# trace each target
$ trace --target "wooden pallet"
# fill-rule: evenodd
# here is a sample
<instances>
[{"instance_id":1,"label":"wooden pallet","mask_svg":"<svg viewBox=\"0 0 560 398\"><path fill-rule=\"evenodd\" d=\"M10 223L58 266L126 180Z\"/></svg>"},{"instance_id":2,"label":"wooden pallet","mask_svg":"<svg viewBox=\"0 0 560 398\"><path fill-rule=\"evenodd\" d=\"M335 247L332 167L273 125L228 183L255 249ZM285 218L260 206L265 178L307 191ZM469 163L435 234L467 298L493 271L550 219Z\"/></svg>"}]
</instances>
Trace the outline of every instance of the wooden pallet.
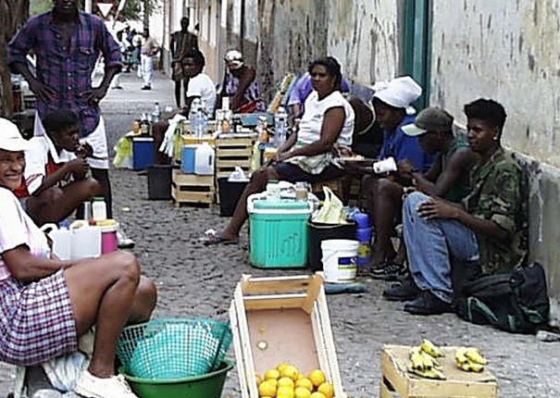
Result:
<instances>
[{"instance_id":1,"label":"wooden pallet","mask_svg":"<svg viewBox=\"0 0 560 398\"><path fill-rule=\"evenodd\" d=\"M410 375L407 371L410 346L385 345L382 352L382 377L380 391L380 398L496 398L498 391L497 381L494 375L487 370L481 373L464 372L456 367L454 358L457 347L442 347L445 356L439 360L447 380L433 380Z\"/></svg>"},{"instance_id":2,"label":"wooden pallet","mask_svg":"<svg viewBox=\"0 0 560 398\"><path fill-rule=\"evenodd\" d=\"M177 206L179 206L184 203L188 203L193 204L197 203L202 204L210 204L214 203L215 197L215 182L214 176L202 176L191 174L185 174L174 168L172 176L172 196Z\"/></svg>"},{"instance_id":3,"label":"wooden pallet","mask_svg":"<svg viewBox=\"0 0 560 398\"><path fill-rule=\"evenodd\" d=\"M219 138L216 142L216 178L227 177L238 167L242 168L246 173L249 172L253 148L255 141L255 137L244 137L238 138L234 137L230 138Z\"/></svg>"},{"instance_id":4,"label":"wooden pallet","mask_svg":"<svg viewBox=\"0 0 560 398\"><path fill-rule=\"evenodd\" d=\"M334 385L336 398L346 398L342 385L324 289L322 274L309 275L260 278L254 278L249 275L244 275L236 288L229 312L234 338L234 345L242 398L259 398L257 387L255 372L262 374L281 363L288 362L296 366L302 373L306 374L313 369L320 368L325 374L328 381ZM266 348L259 348L259 342L266 342Z\"/></svg>"}]
</instances>

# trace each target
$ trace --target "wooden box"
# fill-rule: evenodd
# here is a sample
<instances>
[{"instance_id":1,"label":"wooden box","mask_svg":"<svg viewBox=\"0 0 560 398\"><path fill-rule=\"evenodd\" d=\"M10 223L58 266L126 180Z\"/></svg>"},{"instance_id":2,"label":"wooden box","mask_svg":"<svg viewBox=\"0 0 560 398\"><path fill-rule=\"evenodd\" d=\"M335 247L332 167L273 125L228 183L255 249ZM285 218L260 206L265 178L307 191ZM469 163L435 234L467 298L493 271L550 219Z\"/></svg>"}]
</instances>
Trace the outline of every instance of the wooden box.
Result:
<instances>
[{"instance_id":1,"label":"wooden box","mask_svg":"<svg viewBox=\"0 0 560 398\"><path fill-rule=\"evenodd\" d=\"M382 352L382 376L380 396L382 398L496 398L498 389L496 378L492 373L486 370L480 373L465 372L457 368L455 364L455 353L458 347L442 347L445 356L438 359L447 378L446 380L435 380L418 377L407 372L410 346L385 345Z\"/></svg>"},{"instance_id":2,"label":"wooden box","mask_svg":"<svg viewBox=\"0 0 560 398\"><path fill-rule=\"evenodd\" d=\"M216 178L227 177L234 171L236 166L242 168L246 173L249 171L253 148L256 137L226 137L219 137L216 142Z\"/></svg>"},{"instance_id":3,"label":"wooden box","mask_svg":"<svg viewBox=\"0 0 560 398\"><path fill-rule=\"evenodd\" d=\"M341 381L326 299L323 287L323 277L319 274L311 275L259 278L254 278L249 275L243 275L236 288L230 309L230 316L242 398L259 398L255 373L263 374L281 363L288 362L297 367L304 375L315 369L321 369L325 374L327 381L333 384L335 389L335 398L346 398Z\"/></svg>"},{"instance_id":4,"label":"wooden box","mask_svg":"<svg viewBox=\"0 0 560 398\"><path fill-rule=\"evenodd\" d=\"M179 206L184 203L198 203L211 205L214 201L215 191L215 185L214 176L203 176L191 174L184 174L178 169L173 169L172 178L172 196L177 206Z\"/></svg>"}]
</instances>

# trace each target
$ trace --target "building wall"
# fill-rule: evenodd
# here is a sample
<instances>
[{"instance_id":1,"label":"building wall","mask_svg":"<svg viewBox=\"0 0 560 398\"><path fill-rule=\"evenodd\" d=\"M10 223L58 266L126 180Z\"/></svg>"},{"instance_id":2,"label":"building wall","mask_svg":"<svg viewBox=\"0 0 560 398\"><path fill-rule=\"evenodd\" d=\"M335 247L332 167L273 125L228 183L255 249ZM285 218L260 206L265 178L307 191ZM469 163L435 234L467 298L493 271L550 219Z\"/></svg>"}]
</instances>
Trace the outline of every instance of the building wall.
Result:
<instances>
[{"instance_id":1,"label":"building wall","mask_svg":"<svg viewBox=\"0 0 560 398\"><path fill-rule=\"evenodd\" d=\"M328 33L327 44L328 54L336 57L341 63L343 67L343 72L346 76L359 83L366 86L378 81L388 80L398 75L400 62L399 29L400 11L402 2L393 0L328 0Z\"/></svg>"}]
</instances>

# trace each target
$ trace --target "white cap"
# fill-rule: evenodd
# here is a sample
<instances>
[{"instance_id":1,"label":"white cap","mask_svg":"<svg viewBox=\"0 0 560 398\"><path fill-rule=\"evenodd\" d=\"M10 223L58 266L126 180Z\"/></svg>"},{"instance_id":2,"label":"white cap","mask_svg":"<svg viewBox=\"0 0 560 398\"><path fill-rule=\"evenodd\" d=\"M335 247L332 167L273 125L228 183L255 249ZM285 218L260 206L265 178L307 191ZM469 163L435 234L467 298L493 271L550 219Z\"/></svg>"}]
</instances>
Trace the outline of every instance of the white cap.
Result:
<instances>
[{"instance_id":1,"label":"white cap","mask_svg":"<svg viewBox=\"0 0 560 398\"><path fill-rule=\"evenodd\" d=\"M20 133L16 125L10 121L6 119L0 118L0 149L12 152L24 151L28 149L29 145L28 141L23 138Z\"/></svg>"},{"instance_id":2,"label":"white cap","mask_svg":"<svg viewBox=\"0 0 560 398\"><path fill-rule=\"evenodd\" d=\"M422 95L422 87L409 76L403 76L394 79L385 84L376 84L374 87L375 91L374 98L377 98L384 103L397 108L407 108Z\"/></svg>"},{"instance_id":3,"label":"white cap","mask_svg":"<svg viewBox=\"0 0 560 398\"><path fill-rule=\"evenodd\" d=\"M225 58L225 60L228 65L232 69L238 69L244 65L242 53L237 50L230 50L226 53Z\"/></svg>"}]
</instances>

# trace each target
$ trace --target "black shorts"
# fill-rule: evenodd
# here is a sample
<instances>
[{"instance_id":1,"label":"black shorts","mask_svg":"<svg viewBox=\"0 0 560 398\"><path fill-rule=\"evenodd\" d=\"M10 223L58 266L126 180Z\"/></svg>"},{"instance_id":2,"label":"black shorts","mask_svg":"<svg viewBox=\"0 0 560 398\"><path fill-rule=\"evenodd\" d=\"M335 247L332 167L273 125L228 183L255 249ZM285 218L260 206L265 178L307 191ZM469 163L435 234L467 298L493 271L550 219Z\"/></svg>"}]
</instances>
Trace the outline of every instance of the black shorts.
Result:
<instances>
[{"instance_id":1,"label":"black shorts","mask_svg":"<svg viewBox=\"0 0 560 398\"><path fill-rule=\"evenodd\" d=\"M337 179L345 174L344 171L333 165L329 165L319 174L311 174L306 172L299 167L293 164L285 162L281 162L272 165L279 175L280 179L286 181L294 183L297 182L307 182L312 183L329 181Z\"/></svg>"}]
</instances>

